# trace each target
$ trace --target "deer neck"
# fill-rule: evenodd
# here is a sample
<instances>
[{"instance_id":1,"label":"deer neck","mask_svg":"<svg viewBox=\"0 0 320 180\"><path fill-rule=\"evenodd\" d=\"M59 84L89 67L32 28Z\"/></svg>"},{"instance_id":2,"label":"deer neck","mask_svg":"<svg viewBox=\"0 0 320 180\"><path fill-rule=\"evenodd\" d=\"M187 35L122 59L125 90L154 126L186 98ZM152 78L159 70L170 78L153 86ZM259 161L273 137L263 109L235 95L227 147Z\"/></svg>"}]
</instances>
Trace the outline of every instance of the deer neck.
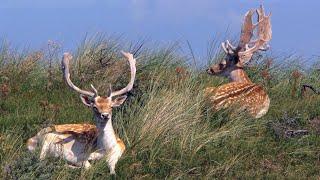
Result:
<instances>
[{"instance_id":1,"label":"deer neck","mask_svg":"<svg viewBox=\"0 0 320 180\"><path fill-rule=\"evenodd\" d=\"M229 75L229 78L231 82L247 83L252 83L252 82L249 78L246 73L243 69L244 68L239 68L232 70Z\"/></svg>"},{"instance_id":2,"label":"deer neck","mask_svg":"<svg viewBox=\"0 0 320 180\"><path fill-rule=\"evenodd\" d=\"M97 149L101 149L106 150L110 149L116 145L117 144L117 140L112 124L112 119L110 118L107 122L103 124L99 123L96 124L96 126L98 129L97 145ZM99 122L98 120L97 122Z\"/></svg>"}]
</instances>

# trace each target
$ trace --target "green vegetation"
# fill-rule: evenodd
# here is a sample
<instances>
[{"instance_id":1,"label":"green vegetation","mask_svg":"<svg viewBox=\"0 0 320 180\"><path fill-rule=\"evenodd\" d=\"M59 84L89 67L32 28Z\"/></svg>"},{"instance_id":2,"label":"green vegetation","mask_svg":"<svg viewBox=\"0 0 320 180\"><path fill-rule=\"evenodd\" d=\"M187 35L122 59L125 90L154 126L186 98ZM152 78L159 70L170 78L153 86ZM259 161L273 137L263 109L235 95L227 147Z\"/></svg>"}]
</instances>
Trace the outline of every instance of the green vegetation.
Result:
<instances>
[{"instance_id":1,"label":"green vegetation","mask_svg":"<svg viewBox=\"0 0 320 180\"><path fill-rule=\"evenodd\" d=\"M216 86L227 82L226 79L207 75L204 70L195 69L192 60L180 54L175 45L164 48L146 48L143 41L135 44L121 43L121 39L103 38L86 39L74 54L71 79L80 87L89 88L90 83L94 84L100 93L105 91L111 82L114 89L122 87L129 79L128 66L119 53L121 49L136 53L138 58L136 83L126 102L119 108L113 110L114 128L128 148L116 166L117 178L153 179L176 178L231 178L235 177L252 178L319 178L320 159L320 97L307 90L303 96L300 88L304 82L316 87L320 87L320 72L315 69L304 70L295 64L283 62L285 58L255 57L252 63L246 69L253 81L263 85L271 98L271 105L267 115L257 120L235 113L230 109L212 112L202 93L205 87ZM48 47L38 52L18 52L3 43L0 49L0 173L0 179L103 179L110 178L107 163L103 160L96 162L91 170L73 169L66 167L63 160L49 158L43 161L38 161L39 152L34 154L27 152L25 142L39 130L51 124L93 122L91 111L81 103L78 95L67 87L63 81L60 65L61 50L57 44L50 42ZM208 55L208 62L216 61L221 54L215 49L210 49ZM308 130L309 135L289 135L287 130Z\"/></svg>"}]
</instances>

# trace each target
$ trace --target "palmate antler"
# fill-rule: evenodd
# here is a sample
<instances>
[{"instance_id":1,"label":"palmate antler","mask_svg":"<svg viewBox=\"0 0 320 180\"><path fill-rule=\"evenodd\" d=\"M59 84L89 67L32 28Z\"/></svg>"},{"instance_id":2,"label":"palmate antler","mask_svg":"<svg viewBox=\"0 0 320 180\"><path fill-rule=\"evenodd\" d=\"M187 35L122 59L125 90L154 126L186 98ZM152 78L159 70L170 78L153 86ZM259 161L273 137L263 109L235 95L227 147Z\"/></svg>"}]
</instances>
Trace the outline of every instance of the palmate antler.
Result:
<instances>
[{"instance_id":1,"label":"palmate antler","mask_svg":"<svg viewBox=\"0 0 320 180\"><path fill-rule=\"evenodd\" d=\"M239 61L244 64L248 62L252 57L254 52L255 52L259 50L266 50L270 47L267 43L271 40L272 34L270 16L271 18L271 13L267 16L265 15L264 10L262 6L260 6L260 8L256 10L258 17L258 22L255 24L253 24L252 19L252 17L255 11L253 10L248 11L245 16L244 21L241 32L240 41L237 47L233 46L228 40L226 42L222 43L222 47L227 54L230 55L236 55L239 57ZM254 31L257 27L256 34L257 39L253 40L251 40L254 35Z\"/></svg>"},{"instance_id":2,"label":"palmate antler","mask_svg":"<svg viewBox=\"0 0 320 180\"><path fill-rule=\"evenodd\" d=\"M92 97L92 98L98 96L98 92L94 86L92 84L91 87L93 92L80 89L80 88L73 84L73 83L70 79L69 62L71 61L72 57L73 56L69 53L64 53L62 61L62 67L63 75L64 79L69 87L79 93L83 95L86 95ZM126 57L129 62L130 66L131 76L130 81L126 87L120 90L113 92L111 92L111 88L110 87L110 92L108 95L108 97L112 98L112 97L124 94L130 91L133 87L135 77L136 73L136 61L131 53L123 52L122 50L122 54Z\"/></svg>"}]
</instances>

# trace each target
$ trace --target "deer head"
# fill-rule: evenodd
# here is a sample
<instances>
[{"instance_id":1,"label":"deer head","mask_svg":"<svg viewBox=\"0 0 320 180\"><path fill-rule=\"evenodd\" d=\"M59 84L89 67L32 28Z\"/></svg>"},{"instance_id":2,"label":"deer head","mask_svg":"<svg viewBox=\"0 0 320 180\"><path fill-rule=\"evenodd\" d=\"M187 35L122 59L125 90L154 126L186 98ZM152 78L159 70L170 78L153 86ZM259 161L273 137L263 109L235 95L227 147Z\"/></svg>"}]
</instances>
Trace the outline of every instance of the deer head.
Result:
<instances>
[{"instance_id":1,"label":"deer head","mask_svg":"<svg viewBox=\"0 0 320 180\"><path fill-rule=\"evenodd\" d=\"M74 85L70 79L69 64L70 60L72 59L72 55L69 53L64 53L62 61L62 67L63 75L64 79L69 87L80 94L80 98L84 104L92 109L94 113L95 120L99 123L105 123L111 118L112 114L112 108L120 106L126 99L128 97L125 94L130 91L133 87L136 71L136 61L131 53L121 52L127 59L129 61L131 74L130 82L123 89L113 92L110 85L109 89L106 96L99 96L97 89L92 85L91 86L92 91L83 90Z\"/></svg>"},{"instance_id":2,"label":"deer head","mask_svg":"<svg viewBox=\"0 0 320 180\"><path fill-rule=\"evenodd\" d=\"M267 44L271 39L272 34L271 27L270 16L271 18L271 13L267 16L265 15L264 10L261 5L260 8L256 10L250 10L245 14L244 21L242 27L240 41L237 47L233 46L228 40L222 43L222 48L226 54L226 58L221 61L220 63L212 65L207 71L210 75L217 75L229 77L233 75L232 73L238 70L242 70L243 66L250 61L254 53L260 50L265 51L269 49L269 45ZM256 12L258 18L257 23L253 24L252 19L254 12ZM256 33L256 40L251 40L253 37ZM231 77L232 79L237 77Z\"/></svg>"}]
</instances>

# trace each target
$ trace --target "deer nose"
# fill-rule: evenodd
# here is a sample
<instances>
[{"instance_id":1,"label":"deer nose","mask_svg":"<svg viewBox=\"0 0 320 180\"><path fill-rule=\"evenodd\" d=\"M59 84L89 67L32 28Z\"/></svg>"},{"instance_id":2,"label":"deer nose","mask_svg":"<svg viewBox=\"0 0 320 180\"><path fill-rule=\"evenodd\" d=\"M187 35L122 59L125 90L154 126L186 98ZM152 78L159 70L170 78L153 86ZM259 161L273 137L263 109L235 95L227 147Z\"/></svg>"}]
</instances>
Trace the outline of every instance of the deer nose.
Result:
<instances>
[{"instance_id":1,"label":"deer nose","mask_svg":"<svg viewBox=\"0 0 320 180\"><path fill-rule=\"evenodd\" d=\"M101 116L101 118L105 120L109 119L110 115L107 113L102 113Z\"/></svg>"}]
</instances>

